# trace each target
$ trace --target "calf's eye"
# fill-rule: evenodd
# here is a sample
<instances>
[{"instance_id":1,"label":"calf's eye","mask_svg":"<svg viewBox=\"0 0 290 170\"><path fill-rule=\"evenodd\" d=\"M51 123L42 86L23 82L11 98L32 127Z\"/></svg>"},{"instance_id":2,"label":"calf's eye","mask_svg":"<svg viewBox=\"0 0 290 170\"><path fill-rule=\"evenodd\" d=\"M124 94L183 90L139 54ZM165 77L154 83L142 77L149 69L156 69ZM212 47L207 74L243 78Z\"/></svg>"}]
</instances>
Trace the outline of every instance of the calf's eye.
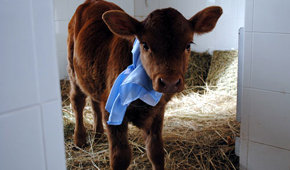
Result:
<instances>
[{"instance_id":1,"label":"calf's eye","mask_svg":"<svg viewBox=\"0 0 290 170\"><path fill-rule=\"evenodd\" d=\"M144 42L142 43L143 45L143 49L146 51L150 50L149 49L148 45L146 45L148 44Z\"/></svg>"}]
</instances>

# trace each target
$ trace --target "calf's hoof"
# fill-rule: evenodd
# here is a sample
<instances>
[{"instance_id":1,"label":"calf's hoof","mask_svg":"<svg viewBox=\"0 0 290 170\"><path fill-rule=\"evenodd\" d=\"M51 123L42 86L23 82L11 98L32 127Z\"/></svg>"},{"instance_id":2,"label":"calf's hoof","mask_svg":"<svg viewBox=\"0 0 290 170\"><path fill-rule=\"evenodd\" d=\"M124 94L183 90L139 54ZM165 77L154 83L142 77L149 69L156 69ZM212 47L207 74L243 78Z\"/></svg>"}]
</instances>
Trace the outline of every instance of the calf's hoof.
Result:
<instances>
[{"instance_id":1,"label":"calf's hoof","mask_svg":"<svg viewBox=\"0 0 290 170\"><path fill-rule=\"evenodd\" d=\"M82 148L86 147L87 146L86 139L86 133L75 133L74 136L74 144L79 147Z\"/></svg>"},{"instance_id":2,"label":"calf's hoof","mask_svg":"<svg viewBox=\"0 0 290 170\"><path fill-rule=\"evenodd\" d=\"M93 130L94 134L94 138L96 142L97 141L103 136L104 132L104 131L103 127L99 127L95 128L95 126Z\"/></svg>"},{"instance_id":3,"label":"calf's hoof","mask_svg":"<svg viewBox=\"0 0 290 170\"><path fill-rule=\"evenodd\" d=\"M96 132L94 136L94 141L97 142L102 138L103 134L104 133Z\"/></svg>"}]
</instances>

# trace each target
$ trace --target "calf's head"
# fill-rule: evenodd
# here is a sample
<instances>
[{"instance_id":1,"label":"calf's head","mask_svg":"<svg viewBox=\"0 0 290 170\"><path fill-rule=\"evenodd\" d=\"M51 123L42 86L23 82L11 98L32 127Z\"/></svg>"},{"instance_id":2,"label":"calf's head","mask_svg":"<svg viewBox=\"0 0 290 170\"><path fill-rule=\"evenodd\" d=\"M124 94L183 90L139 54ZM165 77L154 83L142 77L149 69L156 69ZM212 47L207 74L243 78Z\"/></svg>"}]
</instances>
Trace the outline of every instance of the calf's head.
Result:
<instances>
[{"instance_id":1,"label":"calf's head","mask_svg":"<svg viewBox=\"0 0 290 170\"><path fill-rule=\"evenodd\" d=\"M190 45L193 41L193 37L194 33L201 34L211 31L215 26L217 21L222 13L222 9L216 6L212 6L204 9L196 14L188 20L176 10L172 8L169 8L153 11L144 21L140 22L130 16L122 11L114 10L108 11L103 14L103 19L104 21L112 32L117 35L125 38L136 36L140 42L141 55L140 56L143 66L152 81L154 90L164 93L173 93L182 91L184 87L184 75L187 68L188 58L190 54Z\"/></svg>"}]
</instances>

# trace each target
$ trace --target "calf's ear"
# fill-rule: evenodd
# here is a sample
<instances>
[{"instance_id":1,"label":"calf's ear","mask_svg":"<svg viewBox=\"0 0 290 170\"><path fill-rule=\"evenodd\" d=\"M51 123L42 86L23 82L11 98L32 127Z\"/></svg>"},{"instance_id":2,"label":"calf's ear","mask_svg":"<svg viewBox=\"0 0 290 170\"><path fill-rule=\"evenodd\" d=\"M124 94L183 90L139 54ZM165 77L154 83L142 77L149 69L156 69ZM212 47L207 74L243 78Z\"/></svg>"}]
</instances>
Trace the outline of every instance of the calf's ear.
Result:
<instances>
[{"instance_id":1,"label":"calf's ear","mask_svg":"<svg viewBox=\"0 0 290 170\"><path fill-rule=\"evenodd\" d=\"M206 8L199 12L189 19L189 21L192 26L194 32L198 34L206 33L212 31L215 26L219 18L222 14L223 12L221 7L216 6L213 6Z\"/></svg>"},{"instance_id":2,"label":"calf's ear","mask_svg":"<svg viewBox=\"0 0 290 170\"><path fill-rule=\"evenodd\" d=\"M113 33L123 37L133 36L137 34L139 34L138 33L142 27L142 24L138 21L130 16L124 12L119 10L112 10L105 12L102 16L102 18L105 23L108 27Z\"/></svg>"}]
</instances>

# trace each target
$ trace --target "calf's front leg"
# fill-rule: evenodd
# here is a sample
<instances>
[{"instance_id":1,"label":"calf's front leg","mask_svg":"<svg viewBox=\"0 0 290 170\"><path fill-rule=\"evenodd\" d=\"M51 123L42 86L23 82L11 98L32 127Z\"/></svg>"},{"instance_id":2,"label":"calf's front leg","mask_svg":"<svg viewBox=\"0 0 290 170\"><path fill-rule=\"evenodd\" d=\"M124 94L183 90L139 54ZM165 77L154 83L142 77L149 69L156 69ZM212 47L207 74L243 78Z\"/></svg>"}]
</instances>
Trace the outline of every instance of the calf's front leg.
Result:
<instances>
[{"instance_id":1,"label":"calf's front leg","mask_svg":"<svg viewBox=\"0 0 290 170\"><path fill-rule=\"evenodd\" d=\"M117 126L113 125L107 125L110 154L110 163L111 169L116 170L126 170L129 166L131 158L131 152L128 141L128 122L124 119L122 124Z\"/></svg>"},{"instance_id":2,"label":"calf's front leg","mask_svg":"<svg viewBox=\"0 0 290 170\"><path fill-rule=\"evenodd\" d=\"M148 129L144 129L145 135L145 141L147 152L148 157L152 165L152 169L155 170L164 170L164 152L163 147L162 132L163 122L164 112L159 113L161 114L156 115L156 116L153 120L151 127Z\"/></svg>"}]
</instances>

